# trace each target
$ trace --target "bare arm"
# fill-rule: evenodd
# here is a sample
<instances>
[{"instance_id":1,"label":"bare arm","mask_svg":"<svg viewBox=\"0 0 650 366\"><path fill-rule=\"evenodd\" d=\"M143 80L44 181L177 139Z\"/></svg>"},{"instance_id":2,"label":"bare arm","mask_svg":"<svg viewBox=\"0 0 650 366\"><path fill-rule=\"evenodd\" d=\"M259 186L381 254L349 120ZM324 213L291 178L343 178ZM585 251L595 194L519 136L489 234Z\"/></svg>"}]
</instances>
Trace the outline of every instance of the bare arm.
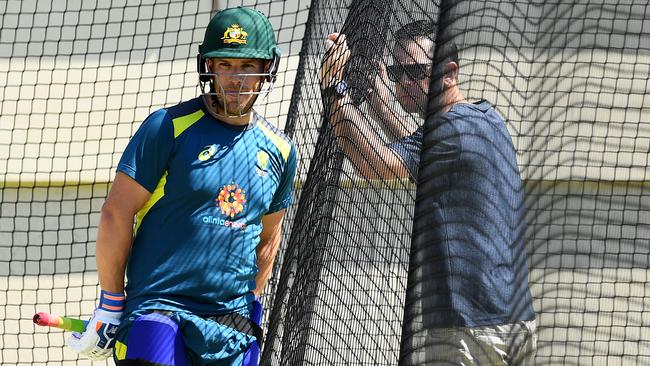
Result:
<instances>
[{"instance_id":1,"label":"bare arm","mask_svg":"<svg viewBox=\"0 0 650 366\"><path fill-rule=\"evenodd\" d=\"M377 121L384 134L388 137L389 141L393 141L398 140L414 132L417 128L417 127L391 109L387 105L377 106L370 105L368 112L369 117Z\"/></svg>"},{"instance_id":2,"label":"bare arm","mask_svg":"<svg viewBox=\"0 0 650 366\"><path fill-rule=\"evenodd\" d=\"M132 244L133 234L133 217L145 204L152 194L124 173L118 172L105 202L102 206L97 238L96 259L101 289L115 293L122 293L124 289L124 278L126 264Z\"/></svg>"},{"instance_id":3,"label":"bare arm","mask_svg":"<svg viewBox=\"0 0 650 366\"><path fill-rule=\"evenodd\" d=\"M409 172L402 159L396 152L386 146L376 133L370 126L368 118L360 112L358 107L353 104L352 99L347 96L339 99L329 98L329 121L337 141L343 152L361 175L369 179L386 179L405 178L409 177Z\"/></svg>"},{"instance_id":4,"label":"bare arm","mask_svg":"<svg viewBox=\"0 0 650 366\"><path fill-rule=\"evenodd\" d=\"M276 255L281 242L281 230L286 209L263 216L262 221L263 228L260 237L260 242L257 248L257 259L259 271L256 277L256 288L254 292L256 296L260 296L270 276Z\"/></svg>"},{"instance_id":5,"label":"bare arm","mask_svg":"<svg viewBox=\"0 0 650 366\"><path fill-rule=\"evenodd\" d=\"M326 114L337 141L343 152L362 176L371 179L385 179L404 178L409 176L409 172L402 160L394 151L387 147L371 127L369 118L359 110L359 107L354 104L349 96L340 98L326 95ZM344 69L350 56L350 52L343 34L333 33L326 38L327 51L320 68L319 75L322 90L326 89L331 84L333 80L342 78ZM389 129L398 130L400 121L390 122ZM395 131L391 134L401 137L405 135L404 131ZM378 101L373 104L382 104L386 101Z\"/></svg>"},{"instance_id":6,"label":"bare arm","mask_svg":"<svg viewBox=\"0 0 650 366\"><path fill-rule=\"evenodd\" d=\"M381 61L376 61L375 65L378 71L373 86L369 91L367 99L368 103L368 115L377 122L390 141L398 140L413 133L417 128L416 124L402 116L389 106L388 102L392 96L388 86L389 82L388 74L385 66Z\"/></svg>"}]
</instances>

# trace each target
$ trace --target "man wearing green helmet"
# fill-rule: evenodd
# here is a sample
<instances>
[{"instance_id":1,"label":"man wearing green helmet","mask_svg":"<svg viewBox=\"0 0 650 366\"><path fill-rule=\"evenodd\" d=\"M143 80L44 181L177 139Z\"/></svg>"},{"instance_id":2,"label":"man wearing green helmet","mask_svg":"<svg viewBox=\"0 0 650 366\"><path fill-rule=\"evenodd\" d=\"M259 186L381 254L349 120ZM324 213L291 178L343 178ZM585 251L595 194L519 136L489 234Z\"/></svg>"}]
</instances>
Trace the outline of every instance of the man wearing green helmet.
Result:
<instances>
[{"instance_id":1,"label":"man wearing green helmet","mask_svg":"<svg viewBox=\"0 0 650 366\"><path fill-rule=\"evenodd\" d=\"M202 95L177 105L155 111L142 124L127 146L118 165L115 179L102 209L98 230L96 256L101 293L98 307L93 314L84 333L73 333L68 343L71 349L93 360L104 360L112 355L118 365L257 365L262 341L260 295L268 279L281 238L281 228L286 208L290 205L296 165L296 149L292 142L252 108L257 98L271 89L277 70L279 54L272 28L265 15L254 9L238 7L221 10L210 20L197 60Z\"/></svg>"},{"instance_id":2,"label":"man wearing green helmet","mask_svg":"<svg viewBox=\"0 0 650 366\"><path fill-rule=\"evenodd\" d=\"M276 75L280 54L271 25L268 20L261 12L247 8L234 8L227 11L223 11L212 19L206 31L204 41L199 47L197 62L201 88L208 103L217 115L233 119L240 119L249 113L258 96L269 92L272 88Z\"/></svg>"}]
</instances>

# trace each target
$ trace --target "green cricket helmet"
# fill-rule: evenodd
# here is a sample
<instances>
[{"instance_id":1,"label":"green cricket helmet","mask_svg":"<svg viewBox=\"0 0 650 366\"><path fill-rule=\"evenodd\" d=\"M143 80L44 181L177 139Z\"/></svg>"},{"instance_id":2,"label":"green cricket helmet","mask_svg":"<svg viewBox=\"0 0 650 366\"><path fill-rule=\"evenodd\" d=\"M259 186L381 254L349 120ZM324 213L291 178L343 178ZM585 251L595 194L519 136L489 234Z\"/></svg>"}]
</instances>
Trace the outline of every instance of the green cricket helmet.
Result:
<instances>
[{"instance_id":1,"label":"green cricket helmet","mask_svg":"<svg viewBox=\"0 0 650 366\"><path fill-rule=\"evenodd\" d=\"M270 22L263 13L255 9L244 7L235 7L221 10L214 15L207 27L203 42L199 47L198 64L198 70L202 81L209 81L211 75L205 71L205 58L253 58L273 61L266 76L267 81L274 81L277 72L280 55L280 51L277 45L274 32Z\"/></svg>"}]
</instances>

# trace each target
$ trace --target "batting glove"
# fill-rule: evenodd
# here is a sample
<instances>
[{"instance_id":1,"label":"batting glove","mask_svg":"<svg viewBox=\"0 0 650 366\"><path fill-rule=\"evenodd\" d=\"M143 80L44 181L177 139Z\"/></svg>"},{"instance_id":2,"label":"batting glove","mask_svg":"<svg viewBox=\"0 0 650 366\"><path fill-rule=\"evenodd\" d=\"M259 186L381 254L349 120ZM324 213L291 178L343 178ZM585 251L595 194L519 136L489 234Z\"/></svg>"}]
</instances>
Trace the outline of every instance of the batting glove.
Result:
<instances>
[{"instance_id":1,"label":"batting glove","mask_svg":"<svg viewBox=\"0 0 650 366\"><path fill-rule=\"evenodd\" d=\"M69 348L91 360L96 361L104 360L112 356L117 330L124 307L125 295L123 294L112 293L102 290L100 298L100 303L98 307L94 312L87 325L86 329L83 333L73 332L67 343Z\"/></svg>"}]
</instances>

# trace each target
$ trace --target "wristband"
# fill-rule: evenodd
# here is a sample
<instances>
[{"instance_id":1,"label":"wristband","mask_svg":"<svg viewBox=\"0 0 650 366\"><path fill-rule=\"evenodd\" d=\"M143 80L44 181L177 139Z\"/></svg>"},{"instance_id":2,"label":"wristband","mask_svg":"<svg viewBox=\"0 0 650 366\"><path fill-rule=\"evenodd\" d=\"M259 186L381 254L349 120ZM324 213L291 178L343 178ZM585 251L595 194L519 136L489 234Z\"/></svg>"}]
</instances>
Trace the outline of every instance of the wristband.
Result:
<instances>
[{"instance_id":1,"label":"wristband","mask_svg":"<svg viewBox=\"0 0 650 366\"><path fill-rule=\"evenodd\" d=\"M103 290L101 290L100 298L100 302L98 308L110 312L122 312L124 309L125 295L122 293L113 293Z\"/></svg>"}]
</instances>

